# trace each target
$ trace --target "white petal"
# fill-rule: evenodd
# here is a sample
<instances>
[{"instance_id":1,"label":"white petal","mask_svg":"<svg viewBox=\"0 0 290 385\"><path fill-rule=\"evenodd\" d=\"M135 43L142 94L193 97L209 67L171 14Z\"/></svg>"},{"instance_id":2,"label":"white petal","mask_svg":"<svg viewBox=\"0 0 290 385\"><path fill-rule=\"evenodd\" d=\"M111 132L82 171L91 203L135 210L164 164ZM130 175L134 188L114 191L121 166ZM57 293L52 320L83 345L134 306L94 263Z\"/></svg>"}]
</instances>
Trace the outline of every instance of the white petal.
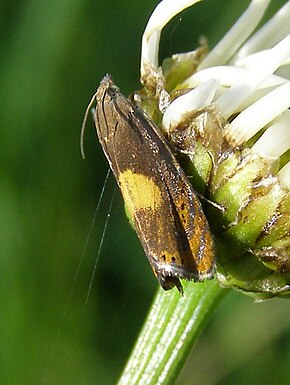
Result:
<instances>
[{"instance_id":1,"label":"white petal","mask_svg":"<svg viewBox=\"0 0 290 385\"><path fill-rule=\"evenodd\" d=\"M282 182L286 187L290 188L290 162L288 162L279 172L278 174Z\"/></svg>"},{"instance_id":2,"label":"white petal","mask_svg":"<svg viewBox=\"0 0 290 385\"><path fill-rule=\"evenodd\" d=\"M287 110L290 104L290 80L288 82L278 87L243 111L232 121L227 130L226 135L238 145L243 143L248 140L260 130L284 111Z\"/></svg>"},{"instance_id":3,"label":"white petal","mask_svg":"<svg viewBox=\"0 0 290 385\"><path fill-rule=\"evenodd\" d=\"M237 67L233 66L217 66L204 69L195 73L184 81L180 88L186 87L190 88L195 87L210 79L215 79L219 80L219 85L223 87L230 87L239 82L240 79L246 75L247 69ZM265 88L279 85L285 83L287 80L283 78L276 75L270 75L260 86L260 88Z\"/></svg>"},{"instance_id":4,"label":"white petal","mask_svg":"<svg viewBox=\"0 0 290 385\"><path fill-rule=\"evenodd\" d=\"M202 0L163 0L157 5L149 19L142 38L141 61L141 77L145 74L145 70L146 64L150 64L152 66L157 69L158 67L158 55L159 47L160 33L163 27L177 14L186 8Z\"/></svg>"},{"instance_id":5,"label":"white petal","mask_svg":"<svg viewBox=\"0 0 290 385\"><path fill-rule=\"evenodd\" d=\"M270 50L264 50L241 58L236 60L235 62L235 66L247 68L250 68L257 64L267 60L269 55ZM280 65L285 65L289 63L290 59L290 55L282 64Z\"/></svg>"},{"instance_id":6,"label":"white petal","mask_svg":"<svg viewBox=\"0 0 290 385\"><path fill-rule=\"evenodd\" d=\"M179 97L172 102L165 112L163 116L162 125L167 132L170 128L170 126L173 126L179 122L184 114L190 111L196 110L204 107L210 104L215 94L216 90L218 86L218 80L211 79L191 91Z\"/></svg>"},{"instance_id":7,"label":"white petal","mask_svg":"<svg viewBox=\"0 0 290 385\"><path fill-rule=\"evenodd\" d=\"M283 154L290 149L290 110L286 110L278 119L276 119L273 123L262 135L253 146L252 149L254 152L259 153L266 157L273 158L278 158Z\"/></svg>"},{"instance_id":8,"label":"white petal","mask_svg":"<svg viewBox=\"0 0 290 385\"><path fill-rule=\"evenodd\" d=\"M233 26L202 62L198 69L202 69L213 66L226 63L233 55L236 51L246 40L259 23L270 1L271 0L252 0L249 6L246 10Z\"/></svg>"},{"instance_id":9,"label":"white petal","mask_svg":"<svg viewBox=\"0 0 290 385\"><path fill-rule=\"evenodd\" d=\"M271 49L267 51L267 59L263 56L262 60L257 62L246 75L241 78L239 83L234 86L224 93L216 102L221 110L224 117L227 118L234 113L237 112L241 104L255 91L257 87L281 65L290 55L290 35L289 35Z\"/></svg>"},{"instance_id":10,"label":"white petal","mask_svg":"<svg viewBox=\"0 0 290 385\"><path fill-rule=\"evenodd\" d=\"M276 14L255 33L250 38L237 53L235 57L237 59L247 56L252 53L270 48L276 44L290 33L290 1L288 1ZM235 64L237 63L235 59Z\"/></svg>"}]
</instances>

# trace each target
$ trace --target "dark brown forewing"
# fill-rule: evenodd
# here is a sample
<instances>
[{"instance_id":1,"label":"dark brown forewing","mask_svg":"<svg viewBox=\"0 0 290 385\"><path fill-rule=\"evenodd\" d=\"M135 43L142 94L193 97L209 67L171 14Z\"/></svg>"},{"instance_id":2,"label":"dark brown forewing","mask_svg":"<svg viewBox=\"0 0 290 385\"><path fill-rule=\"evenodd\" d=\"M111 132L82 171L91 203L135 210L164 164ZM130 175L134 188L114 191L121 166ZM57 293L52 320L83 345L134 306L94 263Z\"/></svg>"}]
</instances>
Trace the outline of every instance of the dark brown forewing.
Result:
<instances>
[{"instance_id":1,"label":"dark brown forewing","mask_svg":"<svg viewBox=\"0 0 290 385\"><path fill-rule=\"evenodd\" d=\"M164 138L150 118L142 111L121 94L110 77L106 76L102 81L96 93L97 105L95 115L95 120L98 137L123 195L126 204L132 217L136 231L151 265L163 288L170 289L175 285L182 291L178 278L201 280L212 277L214 264L212 238L207 221L195 193L184 172L174 157Z\"/></svg>"}]
</instances>

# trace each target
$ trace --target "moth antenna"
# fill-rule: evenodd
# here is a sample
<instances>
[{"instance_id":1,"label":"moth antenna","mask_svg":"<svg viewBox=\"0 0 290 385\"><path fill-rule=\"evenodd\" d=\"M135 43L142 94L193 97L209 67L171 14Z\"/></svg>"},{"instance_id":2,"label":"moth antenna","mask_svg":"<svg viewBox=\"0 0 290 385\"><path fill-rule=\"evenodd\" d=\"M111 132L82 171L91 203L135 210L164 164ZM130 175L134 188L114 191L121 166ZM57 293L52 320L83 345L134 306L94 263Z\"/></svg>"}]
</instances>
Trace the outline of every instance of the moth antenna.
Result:
<instances>
[{"instance_id":1,"label":"moth antenna","mask_svg":"<svg viewBox=\"0 0 290 385\"><path fill-rule=\"evenodd\" d=\"M80 138L80 148L81 154L83 159L85 159L84 146L84 134L87 120L90 109L94 102L96 98L96 92L92 97L86 109L82 125L81 129Z\"/></svg>"}]
</instances>

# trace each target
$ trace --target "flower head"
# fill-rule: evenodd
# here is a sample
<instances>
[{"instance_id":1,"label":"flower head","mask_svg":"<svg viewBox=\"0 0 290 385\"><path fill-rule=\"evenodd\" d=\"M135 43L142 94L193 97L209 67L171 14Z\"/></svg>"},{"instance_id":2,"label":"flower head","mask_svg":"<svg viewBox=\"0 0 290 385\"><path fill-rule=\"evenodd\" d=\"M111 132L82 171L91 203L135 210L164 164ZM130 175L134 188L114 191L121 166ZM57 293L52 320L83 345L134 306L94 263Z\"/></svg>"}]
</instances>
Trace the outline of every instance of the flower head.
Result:
<instances>
[{"instance_id":1,"label":"flower head","mask_svg":"<svg viewBox=\"0 0 290 385\"><path fill-rule=\"evenodd\" d=\"M141 70L141 81L144 87L137 96L137 101L167 134L175 149L188 155L192 162L188 172L193 176L194 186L200 192L206 192L209 199L217 203L224 210L208 205L207 214L216 238L218 272L217 276L222 285L237 287L262 299L275 295L290 295L290 164L289 160L290 138L290 38L290 0L259 30L255 30L269 4L270 0L253 0L243 14L215 47L208 53L206 43L194 51L175 55L165 60L160 67L158 60L158 53L161 30L172 17L198 1L181 1L163 0L157 6L150 17L142 39Z\"/></svg>"}]
</instances>

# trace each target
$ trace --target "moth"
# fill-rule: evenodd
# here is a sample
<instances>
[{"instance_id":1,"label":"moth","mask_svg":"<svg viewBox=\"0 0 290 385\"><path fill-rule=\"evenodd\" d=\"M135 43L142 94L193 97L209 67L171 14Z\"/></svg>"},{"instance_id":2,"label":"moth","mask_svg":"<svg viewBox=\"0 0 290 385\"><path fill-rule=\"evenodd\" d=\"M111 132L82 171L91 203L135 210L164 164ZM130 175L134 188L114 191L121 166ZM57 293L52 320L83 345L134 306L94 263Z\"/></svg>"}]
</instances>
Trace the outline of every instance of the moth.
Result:
<instances>
[{"instance_id":1,"label":"moth","mask_svg":"<svg viewBox=\"0 0 290 385\"><path fill-rule=\"evenodd\" d=\"M117 182L139 238L154 273L163 289L168 290L175 287L183 294L183 289L179 279L199 281L212 278L215 268L213 238L206 218L198 198L185 173L174 156L164 136L150 117L127 98L123 96L113 82L111 76L106 75L101 82L93 99L96 103L94 115L97 136Z\"/></svg>"}]
</instances>

